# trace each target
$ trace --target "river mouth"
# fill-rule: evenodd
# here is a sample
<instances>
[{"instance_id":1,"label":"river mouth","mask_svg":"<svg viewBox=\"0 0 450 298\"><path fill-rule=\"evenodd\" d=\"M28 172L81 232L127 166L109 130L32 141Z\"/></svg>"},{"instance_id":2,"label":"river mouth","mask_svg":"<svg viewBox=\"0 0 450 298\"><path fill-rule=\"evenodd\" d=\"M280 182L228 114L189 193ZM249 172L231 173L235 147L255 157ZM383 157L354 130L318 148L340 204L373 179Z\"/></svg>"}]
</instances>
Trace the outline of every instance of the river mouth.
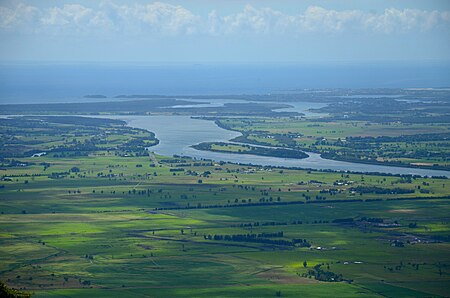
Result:
<instances>
[{"instance_id":1,"label":"river mouth","mask_svg":"<svg viewBox=\"0 0 450 298\"><path fill-rule=\"evenodd\" d=\"M226 130L218 126L212 121L193 118L189 116L166 115L148 116L121 116L109 115L103 117L108 118L125 120L129 126L148 130L154 132L160 141L158 145L149 148L149 150L164 156L170 156L177 155L190 157L198 159L210 159L219 162L219 161L243 164L279 167L298 168L349 172L372 173L378 173L400 175L441 176L450 177L450 172L441 170L421 169L417 168L401 167L356 163L325 159L320 156L320 154L309 152L304 152L310 156L302 159L285 158L262 156L247 154L240 154L206 151L202 151L192 148L192 145L204 142L226 142L242 134L239 132Z\"/></svg>"}]
</instances>

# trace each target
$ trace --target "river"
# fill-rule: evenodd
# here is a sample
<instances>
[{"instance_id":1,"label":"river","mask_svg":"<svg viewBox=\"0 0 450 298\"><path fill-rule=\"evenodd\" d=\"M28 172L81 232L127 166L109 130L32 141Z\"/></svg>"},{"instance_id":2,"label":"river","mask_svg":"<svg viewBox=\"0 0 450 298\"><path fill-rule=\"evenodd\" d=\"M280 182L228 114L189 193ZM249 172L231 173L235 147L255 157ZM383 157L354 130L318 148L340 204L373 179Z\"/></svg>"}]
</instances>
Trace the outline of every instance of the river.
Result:
<instances>
[{"instance_id":1,"label":"river","mask_svg":"<svg viewBox=\"0 0 450 298\"><path fill-rule=\"evenodd\" d=\"M293 159L250 155L203 151L197 150L191 147L192 145L203 142L207 142L220 141L225 142L241 134L238 132L225 130L217 126L214 122L205 120L193 119L187 116L159 115L157 116L105 116L105 118L121 119L127 121L129 126L148 130L154 132L160 141L158 145L149 148L149 150L161 155L169 156L176 155L188 156L200 159L211 159L216 161L220 161L269 166L292 167L298 167L311 169L345 171L358 172L373 172L395 174L408 174L426 176L443 176L450 177L449 171L387 166L346 162L332 160L321 158L319 154L307 152L310 157L303 159Z\"/></svg>"}]
</instances>

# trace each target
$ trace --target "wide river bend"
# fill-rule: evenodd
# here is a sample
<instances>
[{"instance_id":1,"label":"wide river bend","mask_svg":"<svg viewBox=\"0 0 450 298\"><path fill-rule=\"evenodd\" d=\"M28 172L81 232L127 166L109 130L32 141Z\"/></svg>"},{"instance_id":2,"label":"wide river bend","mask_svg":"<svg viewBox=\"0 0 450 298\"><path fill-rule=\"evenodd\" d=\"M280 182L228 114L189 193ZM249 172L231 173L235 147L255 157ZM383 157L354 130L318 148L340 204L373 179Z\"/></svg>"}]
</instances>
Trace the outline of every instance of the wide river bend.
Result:
<instances>
[{"instance_id":1,"label":"wide river bend","mask_svg":"<svg viewBox=\"0 0 450 298\"><path fill-rule=\"evenodd\" d=\"M241 134L238 132L225 130L219 127L212 121L193 119L188 116L160 115L157 116L105 116L105 118L119 119L127 121L129 126L148 130L154 132L160 141L158 145L149 148L149 150L161 155L169 156L176 155L187 156L202 159L209 159L217 161L268 166L291 167L324 170L349 171L354 172L373 172L395 174L408 174L426 176L443 176L450 177L449 171L387 166L338 161L321 158L319 154L307 152L309 157L305 159L297 159L270 157L244 154L238 154L204 151L196 150L190 146L203 142L211 142L218 141L225 142Z\"/></svg>"}]
</instances>

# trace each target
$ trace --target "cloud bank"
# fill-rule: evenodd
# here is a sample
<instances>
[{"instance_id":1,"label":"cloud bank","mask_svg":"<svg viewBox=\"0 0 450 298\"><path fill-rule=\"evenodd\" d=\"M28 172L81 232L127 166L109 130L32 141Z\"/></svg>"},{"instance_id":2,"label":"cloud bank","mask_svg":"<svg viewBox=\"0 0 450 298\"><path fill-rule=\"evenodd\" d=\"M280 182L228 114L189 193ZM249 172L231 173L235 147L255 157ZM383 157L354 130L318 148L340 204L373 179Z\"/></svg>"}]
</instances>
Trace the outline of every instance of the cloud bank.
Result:
<instances>
[{"instance_id":1,"label":"cloud bank","mask_svg":"<svg viewBox=\"0 0 450 298\"><path fill-rule=\"evenodd\" d=\"M182 6L159 2L147 4L133 4L121 5L108 1L89 7L78 4L67 4L60 6L41 8L21 3L11 7L0 6L0 32L4 33L33 35L34 34L65 35L122 34L144 36L179 36L184 35L223 36L247 34L254 35L282 35L297 36L320 33L331 34L338 34L348 32L356 32L382 34L397 34L423 32L450 28L450 11L444 11L412 9L398 9L392 8L386 9L381 13L366 12L361 10L332 10L317 6L310 6L306 10L295 13L289 14L270 8L258 8L248 5L239 11L225 15L218 11L214 10L203 16L196 13Z\"/></svg>"}]
</instances>

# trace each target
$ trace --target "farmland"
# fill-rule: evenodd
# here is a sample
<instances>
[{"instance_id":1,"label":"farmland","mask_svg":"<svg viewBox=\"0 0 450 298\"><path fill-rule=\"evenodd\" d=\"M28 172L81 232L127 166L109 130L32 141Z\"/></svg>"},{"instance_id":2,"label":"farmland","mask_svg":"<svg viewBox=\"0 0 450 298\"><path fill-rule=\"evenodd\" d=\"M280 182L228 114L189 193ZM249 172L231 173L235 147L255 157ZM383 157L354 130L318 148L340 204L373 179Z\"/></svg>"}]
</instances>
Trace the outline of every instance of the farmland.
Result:
<instances>
[{"instance_id":1,"label":"farmland","mask_svg":"<svg viewBox=\"0 0 450 298\"><path fill-rule=\"evenodd\" d=\"M3 153L0 188L0 279L11 287L34 293L35 297L70 296L101 297L120 296L129 297L144 296L247 297L296 297L300 295L326 296L331 292L336 296L349 297L447 296L450 270L449 241L449 204L450 182L443 178L327 172L238 165L179 157L159 156L143 149L158 142L151 133L121 127L119 122L96 122L97 138L86 142L92 131L77 122L48 118L28 119L19 127L2 123L2 134L18 135L23 155L11 150ZM58 143L47 129L35 129L36 122L63 130L67 140ZM85 143L95 144L77 149L74 155L70 147ZM32 157L29 153L43 149L48 154ZM104 138L114 139L105 146L101 143Z\"/></svg>"},{"instance_id":2,"label":"farmland","mask_svg":"<svg viewBox=\"0 0 450 298\"><path fill-rule=\"evenodd\" d=\"M270 118L250 118L218 118L214 120L222 127L240 132L244 135L233 140L235 141L260 145L294 148L300 150L319 153L326 158L345 161L398 166L408 166L446 170L450 167L448 159L449 153L449 125L445 123L406 123L396 122L378 123L366 121L335 120L329 117L325 117L317 119L292 117Z\"/></svg>"}]
</instances>

